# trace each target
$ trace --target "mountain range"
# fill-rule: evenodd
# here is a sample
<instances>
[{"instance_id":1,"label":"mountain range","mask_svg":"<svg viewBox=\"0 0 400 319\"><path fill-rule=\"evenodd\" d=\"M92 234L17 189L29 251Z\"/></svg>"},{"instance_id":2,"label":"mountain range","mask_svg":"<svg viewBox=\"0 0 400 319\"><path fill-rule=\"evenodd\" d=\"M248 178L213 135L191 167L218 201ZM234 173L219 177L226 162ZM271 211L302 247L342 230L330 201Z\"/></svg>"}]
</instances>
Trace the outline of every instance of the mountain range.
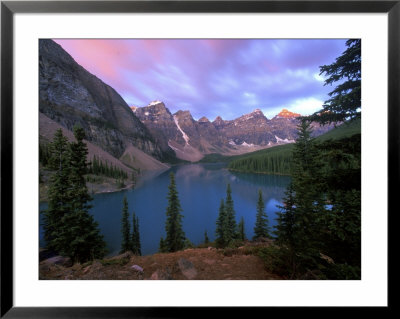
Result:
<instances>
[{"instance_id":1,"label":"mountain range","mask_svg":"<svg viewBox=\"0 0 400 319\"><path fill-rule=\"evenodd\" d=\"M196 121L189 111L180 110L172 114L162 101L154 101L144 107L131 107L132 111L149 130L163 151L173 149L178 158L189 161L198 161L206 154L216 153L224 155L237 155L282 144L293 143L297 136L298 117L302 115L284 109L271 119L267 118L259 108L234 120L223 120L221 116L217 116L212 122L205 116ZM315 137L329 130L334 126L321 126L316 123L312 124Z\"/></svg>"},{"instance_id":2,"label":"mountain range","mask_svg":"<svg viewBox=\"0 0 400 319\"><path fill-rule=\"evenodd\" d=\"M56 128L62 128L69 137L74 125L78 124L85 130L87 142L94 146L89 149L89 159L96 155L108 162L113 161L126 170L138 168L145 169L157 169L166 167L164 163L175 163L180 160L197 161L207 154L214 153L229 155L241 154L277 145L295 142L299 114L284 109L272 119L266 118L261 110L257 109L234 120L224 120L220 115L211 121L205 117L195 120L189 111L181 110L172 114L163 102L155 101L144 107L129 107L120 95L111 87L79 65L61 46L51 40L41 39L39 43L39 104L40 120L39 133L41 142L49 142ZM329 126L321 127L313 122L314 134L320 135L333 127ZM95 154L90 150L101 150Z\"/></svg>"}]
</instances>

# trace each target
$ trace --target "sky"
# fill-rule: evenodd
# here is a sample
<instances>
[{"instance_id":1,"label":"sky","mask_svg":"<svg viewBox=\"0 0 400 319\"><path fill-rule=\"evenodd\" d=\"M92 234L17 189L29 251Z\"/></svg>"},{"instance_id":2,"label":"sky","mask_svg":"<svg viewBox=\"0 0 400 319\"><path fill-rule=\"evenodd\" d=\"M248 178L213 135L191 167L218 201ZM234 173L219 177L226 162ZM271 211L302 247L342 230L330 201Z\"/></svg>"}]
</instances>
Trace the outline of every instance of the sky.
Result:
<instances>
[{"instance_id":1,"label":"sky","mask_svg":"<svg viewBox=\"0 0 400 319\"><path fill-rule=\"evenodd\" d=\"M346 50L345 39L117 39L53 39L59 44L82 66L118 92L129 106L143 107L154 101L161 100L172 113L181 110L189 110L196 120L204 116L213 121L218 115L227 120L231 120L260 108L268 118L272 118L284 108L303 115L309 115L321 109L323 102L329 98L328 93L335 88L329 85L324 86L324 75L320 75L320 66L330 64Z\"/></svg>"}]
</instances>

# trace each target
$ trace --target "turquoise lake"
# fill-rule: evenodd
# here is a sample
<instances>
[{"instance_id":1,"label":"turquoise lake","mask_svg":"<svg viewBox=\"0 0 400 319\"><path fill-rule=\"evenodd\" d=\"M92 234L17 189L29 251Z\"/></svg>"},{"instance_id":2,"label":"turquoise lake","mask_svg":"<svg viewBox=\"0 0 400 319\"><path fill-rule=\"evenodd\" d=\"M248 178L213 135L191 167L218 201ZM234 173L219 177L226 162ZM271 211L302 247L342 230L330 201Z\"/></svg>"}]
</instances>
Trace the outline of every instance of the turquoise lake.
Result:
<instances>
[{"instance_id":1,"label":"turquoise lake","mask_svg":"<svg viewBox=\"0 0 400 319\"><path fill-rule=\"evenodd\" d=\"M276 213L278 209L275 205L280 205L286 189L291 177L285 176L254 174L231 172L226 169L226 164L219 163L217 164L190 164L175 166L166 171L146 173L140 180L134 189L111 193L95 194L92 203L93 207L90 212L98 223L102 234L107 244L109 255L119 254L121 240L121 221L123 196L127 196L130 215L133 210L139 219L140 235L143 255L157 253L160 238L165 236L165 228L168 187L170 180L169 175L171 171L175 174L177 188L182 209L183 221L183 229L188 239L194 244L201 244L204 240L204 232L206 231L211 242L215 239L216 220L221 199L225 199L227 184L230 182L237 222L244 216L246 236L250 239L253 237L258 195L258 189L262 191L270 226L276 225ZM39 225L40 246L44 246L42 229ZM46 209L46 203L40 203L40 210Z\"/></svg>"}]
</instances>

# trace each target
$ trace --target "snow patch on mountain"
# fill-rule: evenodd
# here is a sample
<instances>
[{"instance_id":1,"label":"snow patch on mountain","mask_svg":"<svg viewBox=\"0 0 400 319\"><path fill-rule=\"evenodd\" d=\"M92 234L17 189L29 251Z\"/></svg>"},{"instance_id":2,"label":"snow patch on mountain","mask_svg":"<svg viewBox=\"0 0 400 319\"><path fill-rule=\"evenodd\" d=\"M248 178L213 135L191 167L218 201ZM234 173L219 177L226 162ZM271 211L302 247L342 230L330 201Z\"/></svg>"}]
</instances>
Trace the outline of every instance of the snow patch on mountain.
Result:
<instances>
[{"instance_id":1,"label":"snow patch on mountain","mask_svg":"<svg viewBox=\"0 0 400 319\"><path fill-rule=\"evenodd\" d=\"M287 143L292 143L296 142L294 140L290 140L286 138L284 139L282 139L275 135L275 136L277 143L282 143L289 144Z\"/></svg>"},{"instance_id":2,"label":"snow patch on mountain","mask_svg":"<svg viewBox=\"0 0 400 319\"><path fill-rule=\"evenodd\" d=\"M176 115L173 116L174 120L174 121L178 129L182 134L183 139L185 140L186 144L189 144L189 138L186 133L182 130L178 122L178 119Z\"/></svg>"},{"instance_id":3,"label":"snow patch on mountain","mask_svg":"<svg viewBox=\"0 0 400 319\"><path fill-rule=\"evenodd\" d=\"M252 147L255 145L253 144L249 144L244 141L241 145L244 146L248 147Z\"/></svg>"},{"instance_id":4,"label":"snow patch on mountain","mask_svg":"<svg viewBox=\"0 0 400 319\"><path fill-rule=\"evenodd\" d=\"M156 101L152 101L149 105L149 106L156 105L162 103L161 101L157 100Z\"/></svg>"}]
</instances>

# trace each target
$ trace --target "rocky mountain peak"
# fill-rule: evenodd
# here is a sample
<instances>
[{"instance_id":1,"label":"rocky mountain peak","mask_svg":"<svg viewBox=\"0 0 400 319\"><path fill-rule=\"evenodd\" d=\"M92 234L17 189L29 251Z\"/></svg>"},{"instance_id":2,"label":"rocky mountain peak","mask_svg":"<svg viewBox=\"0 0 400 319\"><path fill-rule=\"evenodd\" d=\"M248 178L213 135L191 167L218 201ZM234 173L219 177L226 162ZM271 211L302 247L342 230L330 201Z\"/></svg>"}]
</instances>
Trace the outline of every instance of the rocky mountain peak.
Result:
<instances>
[{"instance_id":1,"label":"rocky mountain peak","mask_svg":"<svg viewBox=\"0 0 400 319\"><path fill-rule=\"evenodd\" d=\"M156 117L146 116L146 112L149 116L154 110L168 110L162 102L154 103L143 108L137 108L135 113L147 126L156 138L165 151L169 149L174 152L178 158L191 161L195 161L205 154L213 153L226 154L240 154L276 145L293 142L297 135L297 121L296 117L301 115L289 111L285 109L280 112L281 117L278 115L270 120L265 116L261 109L256 109L250 113L242 115L241 117L231 120L223 120L221 116L217 116L212 123L205 115L196 121L188 110L182 111L181 109L172 115L168 112L170 119L161 119Z\"/></svg>"},{"instance_id":2,"label":"rocky mountain peak","mask_svg":"<svg viewBox=\"0 0 400 319\"><path fill-rule=\"evenodd\" d=\"M261 110L257 108L258 109L256 109L252 112L251 113L251 114L256 115L260 115L264 116L264 114Z\"/></svg>"},{"instance_id":3,"label":"rocky mountain peak","mask_svg":"<svg viewBox=\"0 0 400 319\"><path fill-rule=\"evenodd\" d=\"M202 117L198 120L198 122L205 123L209 123L210 122L207 117L204 116Z\"/></svg>"},{"instance_id":4,"label":"rocky mountain peak","mask_svg":"<svg viewBox=\"0 0 400 319\"><path fill-rule=\"evenodd\" d=\"M175 116L181 120L189 120L193 121L193 118L190 112L191 111L186 110L182 111L183 110L181 110L177 111L174 115Z\"/></svg>"},{"instance_id":5,"label":"rocky mountain peak","mask_svg":"<svg viewBox=\"0 0 400 319\"><path fill-rule=\"evenodd\" d=\"M49 39L39 39L39 111L49 118L68 130L72 130L73 126L77 124L84 129L87 140L117 158L121 157L127 148L132 145L142 151L159 159L164 157L159 146L153 143L153 138L144 124L137 118L132 110L118 93L114 89L86 70L75 61L60 45Z\"/></svg>"},{"instance_id":6,"label":"rocky mountain peak","mask_svg":"<svg viewBox=\"0 0 400 319\"><path fill-rule=\"evenodd\" d=\"M288 110L284 108L281 112L276 115L276 117L281 118L295 118L301 116L301 114L295 113Z\"/></svg>"},{"instance_id":7,"label":"rocky mountain peak","mask_svg":"<svg viewBox=\"0 0 400 319\"><path fill-rule=\"evenodd\" d=\"M170 112L163 102L157 101L155 101L144 107L137 107L134 111L141 121L145 121L152 120L150 121L161 120L167 120L172 118L172 116Z\"/></svg>"},{"instance_id":8,"label":"rocky mountain peak","mask_svg":"<svg viewBox=\"0 0 400 319\"><path fill-rule=\"evenodd\" d=\"M147 105L150 106L161 104L164 104L162 101L156 100L151 102Z\"/></svg>"},{"instance_id":9,"label":"rocky mountain peak","mask_svg":"<svg viewBox=\"0 0 400 319\"><path fill-rule=\"evenodd\" d=\"M242 115L242 116L235 120L233 121L236 122L246 122L250 120L251 121L265 121L266 119L266 118L263 113L260 109L257 109L252 112L247 114Z\"/></svg>"},{"instance_id":10,"label":"rocky mountain peak","mask_svg":"<svg viewBox=\"0 0 400 319\"><path fill-rule=\"evenodd\" d=\"M223 124L225 122L222 118L221 116L217 116L213 122L214 124L219 125Z\"/></svg>"}]
</instances>

